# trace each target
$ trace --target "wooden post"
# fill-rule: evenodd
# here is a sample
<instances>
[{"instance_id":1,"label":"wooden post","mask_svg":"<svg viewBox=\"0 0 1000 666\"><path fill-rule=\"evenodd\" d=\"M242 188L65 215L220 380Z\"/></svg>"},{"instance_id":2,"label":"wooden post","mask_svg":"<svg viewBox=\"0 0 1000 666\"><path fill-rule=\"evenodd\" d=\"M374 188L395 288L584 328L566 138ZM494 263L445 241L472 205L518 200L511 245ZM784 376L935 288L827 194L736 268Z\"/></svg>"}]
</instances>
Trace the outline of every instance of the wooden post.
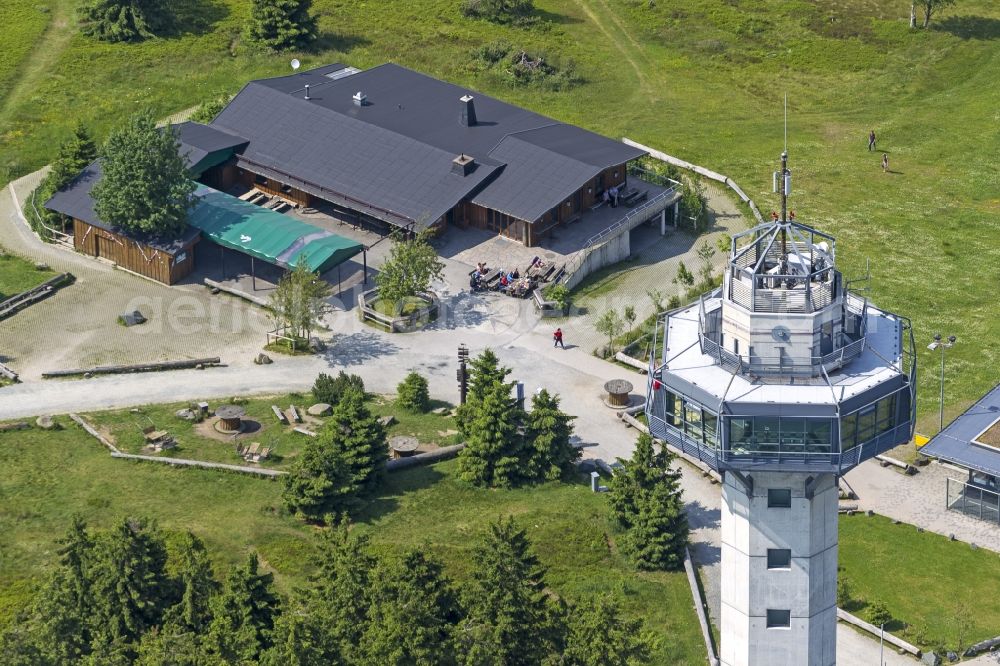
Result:
<instances>
[{"instance_id":1,"label":"wooden post","mask_svg":"<svg viewBox=\"0 0 1000 666\"><path fill-rule=\"evenodd\" d=\"M363 251L363 286L367 286L367 246Z\"/></svg>"},{"instance_id":2,"label":"wooden post","mask_svg":"<svg viewBox=\"0 0 1000 666\"><path fill-rule=\"evenodd\" d=\"M251 254L251 265L252 283L252 287L253 291L256 291L255 272L255 259Z\"/></svg>"}]
</instances>

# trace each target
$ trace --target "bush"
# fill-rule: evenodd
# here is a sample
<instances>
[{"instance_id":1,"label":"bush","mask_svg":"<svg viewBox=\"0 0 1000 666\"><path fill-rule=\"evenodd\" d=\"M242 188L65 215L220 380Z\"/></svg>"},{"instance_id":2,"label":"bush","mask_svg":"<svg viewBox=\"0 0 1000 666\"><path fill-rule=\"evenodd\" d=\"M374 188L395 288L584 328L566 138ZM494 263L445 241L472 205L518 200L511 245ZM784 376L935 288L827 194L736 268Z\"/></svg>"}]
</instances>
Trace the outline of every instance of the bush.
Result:
<instances>
[{"instance_id":1,"label":"bush","mask_svg":"<svg viewBox=\"0 0 1000 666\"><path fill-rule=\"evenodd\" d=\"M416 372L410 372L397 387L397 404L402 408L410 412L423 413L428 411L430 404L427 380Z\"/></svg>"},{"instance_id":2,"label":"bush","mask_svg":"<svg viewBox=\"0 0 1000 666\"><path fill-rule=\"evenodd\" d=\"M891 614L885 603L880 600L875 600L869 604L866 615L869 622L877 627L890 623L893 619Z\"/></svg>"},{"instance_id":3,"label":"bush","mask_svg":"<svg viewBox=\"0 0 1000 666\"><path fill-rule=\"evenodd\" d=\"M462 0L461 7L462 14L467 17L483 19L497 23L506 23L522 25L531 22L533 18L534 7L533 0Z\"/></svg>"},{"instance_id":4,"label":"bush","mask_svg":"<svg viewBox=\"0 0 1000 666\"><path fill-rule=\"evenodd\" d=\"M338 404L344 393L349 390L354 389L364 393L364 386L363 381L358 375L349 375L341 371L335 378L324 373L320 373L314 383L312 390L313 397L318 402L334 405Z\"/></svg>"},{"instance_id":5,"label":"bush","mask_svg":"<svg viewBox=\"0 0 1000 666\"><path fill-rule=\"evenodd\" d=\"M844 577L838 577L837 584L837 605L842 609L847 610L852 603L850 583L848 579Z\"/></svg>"},{"instance_id":6,"label":"bush","mask_svg":"<svg viewBox=\"0 0 1000 666\"><path fill-rule=\"evenodd\" d=\"M501 81L511 86L535 85L542 88L555 91L567 89L583 81L577 73L575 63L571 58L562 63L557 57L550 57L544 52L532 53L517 47L500 38L471 51L472 57L481 64L483 69L493 72Z\"/></svg>"},{"instance_id":7,"label":"bush","mask_svg":"<svg viewBox=\"0 0 1000 666\"><path fill-rule=\"evenodd\" d=\"M190 120L204 124L208 124L227 106L231 98L228 94L221 93L213 97L202 102L195 112L191 116Z\"/></svg>"},{"instance_id":8,"label":"bush","mask_svg":"<svg viewBox=\"0 0 1000 666\"><path fill-rule=\"evenodd\" d=\"M555 284L547 286L543 290L543 295L545 300L557 302L564 312L571 306L572 299L570 290L564 284Z\"/></svg>"}]
</instances>

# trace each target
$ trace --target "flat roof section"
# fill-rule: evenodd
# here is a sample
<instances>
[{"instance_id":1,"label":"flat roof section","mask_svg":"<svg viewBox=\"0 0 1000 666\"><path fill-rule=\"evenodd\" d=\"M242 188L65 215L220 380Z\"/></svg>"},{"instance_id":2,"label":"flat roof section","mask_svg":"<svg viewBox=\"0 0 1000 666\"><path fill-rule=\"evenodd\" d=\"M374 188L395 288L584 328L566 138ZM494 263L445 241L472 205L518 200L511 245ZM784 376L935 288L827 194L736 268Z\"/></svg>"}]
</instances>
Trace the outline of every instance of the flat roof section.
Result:
<instances>
[{"instance_id":1,"label":"flat roof section","mask_svg":"<svg viewBox=\"0 0 1000 666\"><path fill-rule=\"evenodd\" d=\"M199 230L213 242L285 268L293 268L302 258L313 272L324 273L364 251L364 245L274 211L263 208L200 184L195 195L199 200L189 217L189 225Z\"/></svg>"},{"instance_id":2,"label":"flat roof section","mask_svg":"<svg viewBox=\"0 0 1000 666\"><path fill-rule=\"evenodd\" d=\"M962 414L955 419L920 449L921 453L977 471L1000 477L1000 405L1000 386L999 384Z\"/></svg>"},{"instance_id":3,"label":"flat roof section","mask_svg":"<svg viewBox=\"0 0 1000 666\"><path fill-rule=\"evenodd\" d=\"M718 365L712 356L702 353L699 341L699 302L670 315L666 355L664 360L667 372L697 387L717 403L725 399L726 403L771 404L791 407L795 405L841 405L879 385L896 386L890 380L905 378L902 371L901 322L897 317L868 303L866 347L859 357L829 376L829 385L824 379L798 378L793 382L772 383L752 381L741 374L735 374ZM721 306L721 298L705 299L706 311Z\"/></svg>"}]
</instances>

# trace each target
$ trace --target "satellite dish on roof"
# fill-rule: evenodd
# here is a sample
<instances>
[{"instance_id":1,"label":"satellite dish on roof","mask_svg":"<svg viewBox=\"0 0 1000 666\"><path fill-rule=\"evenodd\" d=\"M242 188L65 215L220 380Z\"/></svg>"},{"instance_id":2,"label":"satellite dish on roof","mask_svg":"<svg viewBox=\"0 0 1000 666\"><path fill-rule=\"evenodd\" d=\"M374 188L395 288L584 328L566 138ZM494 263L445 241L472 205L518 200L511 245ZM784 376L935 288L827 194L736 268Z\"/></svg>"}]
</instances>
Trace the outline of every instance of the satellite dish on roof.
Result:
<instances>
[{"instance_id":1,"label":"satellite dish on roof","mask_svg":"<svg viewBox=\"0 0 1000 666\"><path fill-rule=\"evenodd\" d=\"M290 64L293 70L297 70L300 66L300 61L297 59L292 59Z\"/></svg>"}]
</instances>

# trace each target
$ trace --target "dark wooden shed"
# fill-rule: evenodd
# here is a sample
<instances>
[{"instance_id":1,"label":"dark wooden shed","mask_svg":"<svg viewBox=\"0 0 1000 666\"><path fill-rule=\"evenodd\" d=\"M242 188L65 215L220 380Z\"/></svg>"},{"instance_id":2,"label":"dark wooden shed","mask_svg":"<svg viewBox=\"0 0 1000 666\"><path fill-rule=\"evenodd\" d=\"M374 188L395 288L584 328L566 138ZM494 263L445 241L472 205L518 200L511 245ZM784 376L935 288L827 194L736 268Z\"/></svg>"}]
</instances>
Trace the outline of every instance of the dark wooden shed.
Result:
<instances>
[{"instance_id":1,"label":"dark wooden shed","mask_svg":"<svg viewBox=\"0 0 1000 666\"><path fill-rule=\"evenodd\" d=\"M175 284L193 271L195 246L200 240L200 231L188 227L178 239L165 241L134 236L124 231L109 229L74 218L74 245L77 250L89 255L110 260L120 267L169 285Z\"/></svg>"}]
</instances>

